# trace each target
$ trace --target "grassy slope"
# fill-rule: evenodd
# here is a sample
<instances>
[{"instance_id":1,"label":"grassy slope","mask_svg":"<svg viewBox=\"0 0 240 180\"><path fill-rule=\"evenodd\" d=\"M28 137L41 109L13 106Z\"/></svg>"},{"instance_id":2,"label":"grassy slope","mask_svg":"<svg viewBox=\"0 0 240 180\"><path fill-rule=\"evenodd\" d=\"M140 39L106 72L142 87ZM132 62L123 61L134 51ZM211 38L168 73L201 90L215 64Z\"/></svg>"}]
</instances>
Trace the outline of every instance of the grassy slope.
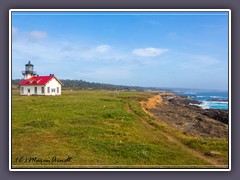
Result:
<instances>
[{"instance_id":1,"label":"grassy slope","mask_svg":"<svg viewBox=\"0 0 240 180\"><path fill-rule=\"evenodd\" d=\"M18 168L35 167L38 165L43 168L48 167L63 167L67 168L92 167L114 167L118 168L125 167L164 167L173 168L210 167L206 165L217 164L213 157L205 158L209 156L208 152L213 149L221 152L221 155L217 155L218 164L227 164L227 141L223 139L218 140L193 138L171 128L165 124L157 122L142 110L138 101L149 98L151 93L131 92L121 92L117 95L109 91L63 91L62 96L19 96L17 91L13 91L12 106L12 161L13 165L25 165L23 166L13 166ZM54 156L61 158L73 157L71 161L67 163L58 163L54 162L40 163L33 162L29 163L24 163L16 162L16 158L21 156L28 157L36 157L44 159L50 159Z\"/></svg>"}]
</instances>

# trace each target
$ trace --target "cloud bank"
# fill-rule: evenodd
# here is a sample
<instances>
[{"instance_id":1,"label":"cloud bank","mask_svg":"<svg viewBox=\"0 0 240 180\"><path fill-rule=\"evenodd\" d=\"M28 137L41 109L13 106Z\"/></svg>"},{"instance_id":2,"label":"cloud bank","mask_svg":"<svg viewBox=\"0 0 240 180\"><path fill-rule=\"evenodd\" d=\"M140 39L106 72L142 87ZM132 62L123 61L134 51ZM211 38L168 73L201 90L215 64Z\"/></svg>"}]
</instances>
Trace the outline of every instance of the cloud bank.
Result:
<instances>
[{"instance_id":1,"label":"cloud bank","mask_svg":"<svg viewBox=\"0 0 240 180\"><path fill-rule=\"evenodd\" d=\"M135 49L131 52L134 54L138 56L142 56L151 57L157 56L163 53L168 51L168 49L159 48L155 48L149 47L148 48L140 49Z\"/></svg>"},{"instance_id":2,"label":"cloud bank","mask_svg":"<svg viewBox=\"0 0 240 180\"><path fill-rule=\"evenodd\" d=\"M12 27L12 35L13 39L17 39L22 41L27 40L42 40L47 38L48 37L48 33L44 31L39 30L27 31L22 31L15 27Z\"/></svg>"},{"instance_id":3,"label":"cloud bank","mask_svg":"<svg viewBox=\"0 0 240 180\"><path fill-rule=\"evenodd\" d=\"M28 32L29 37L34 40L39 40L48 38L47 37L47 33L43 31L30 31L32 32Z\"/></svg>"},{"instance_id":4,"label":"cloud bank","mask_svg":"<svg viewBox=\"0 0 240 180\"><path fill-rule=\"evenodd\" d=\"M104 45L100 45L96 47L96 50L101 53L104 53L110 50L111 47L109 45L103 44Z\"/></svg>"}]
</instances>

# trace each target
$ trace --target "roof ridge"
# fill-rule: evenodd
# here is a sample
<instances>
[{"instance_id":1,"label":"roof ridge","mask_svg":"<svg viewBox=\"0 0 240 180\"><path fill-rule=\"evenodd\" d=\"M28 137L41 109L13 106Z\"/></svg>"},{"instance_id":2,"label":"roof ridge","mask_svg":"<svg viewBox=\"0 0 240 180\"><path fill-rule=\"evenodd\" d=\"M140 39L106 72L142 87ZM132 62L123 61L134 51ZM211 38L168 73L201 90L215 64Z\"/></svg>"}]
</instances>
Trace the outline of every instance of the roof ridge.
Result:
<instances>
[{"instance_id":1,"label":"roof ridge","mask_svg":"<svg viewBox=\"0 0 240 180\"><path fill-rule=\"evenodd\" d=\"M28 79L26 79L22 80L19 84L20 86L23 85L28 85L26 86L35 85L45 85L53 78L54 78L61 83L54 75L51 75L47 76L34 76Z\"/></svg>"}]
</instances>

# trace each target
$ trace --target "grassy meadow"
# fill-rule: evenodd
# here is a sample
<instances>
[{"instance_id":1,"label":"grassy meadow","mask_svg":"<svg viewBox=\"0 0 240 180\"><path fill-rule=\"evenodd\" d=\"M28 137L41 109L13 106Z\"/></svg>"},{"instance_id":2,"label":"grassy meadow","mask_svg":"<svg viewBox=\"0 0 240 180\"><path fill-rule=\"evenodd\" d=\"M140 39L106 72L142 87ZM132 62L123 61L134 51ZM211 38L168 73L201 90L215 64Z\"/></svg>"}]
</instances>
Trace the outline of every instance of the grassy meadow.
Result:
<instances>
[{"instance_id":1,"label":"grassy meadow","mask_svg":"<svg viewBox=\"0 0 240 180\"><path fill-rule=\"evenodd\" d=\"M228 160L228 143L227 139L196 138L188 135L173 128L162 122L158 122L152 117L143 111L139 102L147 99L153 95L153 93L147 92L123 92L82 90L76 91L64 90L61 96L19 96L19 90L12 90L12 167L15 168L227 168ZM71 157L71 161L63 161L69 157ZM60 161L51 161L55 157Z\"/></svg>"}]
</instances>

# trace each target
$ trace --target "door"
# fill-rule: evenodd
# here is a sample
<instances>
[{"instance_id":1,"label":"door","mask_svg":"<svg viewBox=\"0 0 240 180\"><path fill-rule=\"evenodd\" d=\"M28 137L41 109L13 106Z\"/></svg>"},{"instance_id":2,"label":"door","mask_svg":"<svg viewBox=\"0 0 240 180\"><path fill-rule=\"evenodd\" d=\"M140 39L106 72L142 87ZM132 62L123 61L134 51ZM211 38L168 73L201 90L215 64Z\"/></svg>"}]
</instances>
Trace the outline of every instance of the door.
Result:
<instances>
[{"instance_id":1,"label":"door","mask_svg":"<svg viewBox=\"0 0 240 180\"><path fill-rule=\"evenodd\" d=\"M28 88L27 91L27 95L30 95L30 88Z\"/></svg>"},{"instance_id":2,"label":"door","mask_svg":"<svg viewBox=\"0 0 240 180\"><path fill-rule=\"evenodd\" d=\"M51 95L55 95L55 88L52 88L51 91Z\"/></svg>"}]
</instances>

